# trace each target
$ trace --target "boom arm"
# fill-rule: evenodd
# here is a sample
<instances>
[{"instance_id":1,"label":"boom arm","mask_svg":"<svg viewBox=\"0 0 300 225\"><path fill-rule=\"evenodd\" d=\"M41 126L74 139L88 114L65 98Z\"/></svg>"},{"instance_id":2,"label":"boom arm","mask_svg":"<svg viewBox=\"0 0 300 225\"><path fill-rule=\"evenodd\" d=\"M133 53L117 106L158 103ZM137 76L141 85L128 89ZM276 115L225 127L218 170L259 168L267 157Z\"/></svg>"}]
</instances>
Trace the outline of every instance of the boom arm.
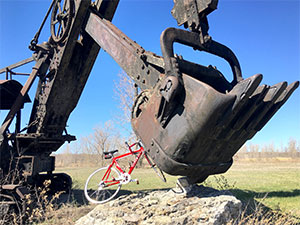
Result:
<instances>
[{"instance_id":1,"label":"boom arm","mask_svg":"<svg viewBox=\"0 0 300 225\"><path fill-rule=\"evenodd\" d=\"M48 43L38 44L33 41L30 47L35 51L34 57L37 62L32 73L23 89L0 129L0 161L1 167L0 172L4 174L8 173L9 167L8 161L13 157L18 163L16 164L17 170L20 168L25 169L23 174L28 182L37 182L41 172L52 172L54 169L54 157L48 156L53 152L57 150L65 141L73 141L75 137L67 134L63 134L70 114L76 106L94 63L98 54L100 47L92 38L80 29L84 24L89 8L92 7L95 12L100 13L108 20L112 19L119 2L118 0L111 1L99 0L91 6L91 2L83 0L67 0L63 1L53 0L52 6L57 9L58 4L69 5L69 9L64 16L58 11L53 10L51 17L53 26L61 19L71 17L70 22L67 29L61 31L57 30L56 37L50 37ZM34 101L31 114L27 133L18 133L12 134L8 133L8 128L11 122L23 104L23 97L29 89L36 76L40 78ZM68 32L63 39L59 32ZM15 150L9 150L9 141ZM46 63L42 56L47 59ZM34 38L37 40L38 35Z\"/></svg>"},{"instance_id":2,"label":"boom arm","mask_svg":"<svg viewBox=\"0 0 300 225\"><path fill-rule=\"evenodd\" d=\"M35 121L37 121L36 125L32 126L28 131L28 133L43 133L47 135L57 135L63 132L70 114L76 106L79 100L80 96L88 78L100 48L94 41L93 39L83 33L80 33L81 29L77 29L82 26L86 17L87 12L90 5L90 1L75 1L75 15L70 29L70 33L65 43L61 48L58 44L49 69L50 71L46 80L43 88L39 85L30 121L30 125ZM118 4L118 1L98 1L98 2L95 8L109 20L111 20Z\"/></svg>"}]
</instances>

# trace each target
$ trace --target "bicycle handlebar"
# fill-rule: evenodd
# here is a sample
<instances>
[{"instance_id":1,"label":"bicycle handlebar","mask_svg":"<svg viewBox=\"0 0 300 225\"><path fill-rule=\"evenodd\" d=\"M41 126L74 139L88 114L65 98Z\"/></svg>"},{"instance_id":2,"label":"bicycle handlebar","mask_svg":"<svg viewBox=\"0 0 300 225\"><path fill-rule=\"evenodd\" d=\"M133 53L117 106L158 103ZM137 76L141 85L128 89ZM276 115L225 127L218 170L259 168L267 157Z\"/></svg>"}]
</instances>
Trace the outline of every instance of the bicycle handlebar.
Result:
<instances>
[{"instance_id":1,"label":"bicycle handlebar","mask_svg":"<svg viewBox=\"0 0 300 225\"><path fill-rule=\"evenodd\" d=\"M133 153L132 149L130 148L134 145L136 144L134 144L130 146L126 140L125 143L127 146L130 152Z\"/></svg>"},{"instance_id":2,"label":"bicycle handlebar","mask_svg":"<svg viewBox=\"0 0 300 225\"><path fill-rule=\"evenodd\" d=\"M142 144L141 146L140 141L138 141L131 145L130 146L126 140L125 143L129 150L132 154L135 154L133 150L131 148L136 145L139 145L137 146L142 147Z\"/></svg>"}]
</instances>

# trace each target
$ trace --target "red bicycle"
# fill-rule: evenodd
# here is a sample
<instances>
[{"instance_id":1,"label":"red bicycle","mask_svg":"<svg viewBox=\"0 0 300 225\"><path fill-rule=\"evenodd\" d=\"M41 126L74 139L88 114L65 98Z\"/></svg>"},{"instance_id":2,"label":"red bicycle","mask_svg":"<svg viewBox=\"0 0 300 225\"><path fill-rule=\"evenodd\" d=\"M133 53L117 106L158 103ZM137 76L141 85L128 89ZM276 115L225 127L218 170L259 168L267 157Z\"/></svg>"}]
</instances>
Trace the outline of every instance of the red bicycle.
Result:
<instances>
[{"instance_id":1,"label":"red bicycle","mask_svg":"<svg viewBox=\"0 0 300 225\"><path fill-rule=\"evenodd\" d=\"M138 179L131 179L131 174L140 158L144 156L146 160L163 182L166 182L166 179L163 173L156 165L148 155L142 146L139 142L129 145L126 141L126 145L127 145L130 152L114 157L114 154L118 152L118 150L108 151L110 152L104 152L105 159L112 159L111 163L106 167L100 168L94 171L88 178L85 185L84 192L85 196L89 202L98 204L107 202L116 196L120 189L123 184L127 184L130 182L137 182L138 185ZM117 160L131 155L135 155L136 157L133 163L129 168L129 172L125 172L121 167ZM135 145L139 150L131 150Z\"/></svg>"}]
</instances>

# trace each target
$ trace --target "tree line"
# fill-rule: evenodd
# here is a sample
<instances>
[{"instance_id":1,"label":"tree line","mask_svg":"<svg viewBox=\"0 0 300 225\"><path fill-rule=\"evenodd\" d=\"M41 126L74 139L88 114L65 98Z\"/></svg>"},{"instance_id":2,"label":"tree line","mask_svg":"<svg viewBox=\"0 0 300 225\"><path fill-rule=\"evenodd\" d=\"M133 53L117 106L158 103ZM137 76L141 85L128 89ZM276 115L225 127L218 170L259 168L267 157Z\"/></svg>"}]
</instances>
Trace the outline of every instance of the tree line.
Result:
<instances>
[{"instance_id":1,"label":"tree line","mask_svg":"<svg viewBox=\"0 0 300 225\"><path fill-rule=\"evenodd\" d=\"M119 114L114 116L114 120L105 123L101 125L96 126L91 134L85 137L81 137L78 141L70 145L65 146L61 154L56 154L56 166L66 167L79 166L91 166L100 167L105 166L108 162L105 161L103 152L119 149L119 153L125 153L127 149L125 142L133 143L137 140L130 126L132 104L139 91L132 80L123 72L121 72L117 81L114 82L115 98L118 102L119 110ZM247 143L240 149L234 157L236 159L234 160L251 158L254 159L286 158L295 159L300 159L300 141L290 137L290 139L286 146L276 147L273 143L262 145ZM129 157L125 162L125 164L129 164L135 159ZM140 160L141 164L138 166L143 166L143 160ZM120 135L120 130L123 129L122 134L124 135Z\"/></svg>"},{"instance_id":2,"label":"tree line","mask_svg":"<svg viewBox=\"0 0 300 225\"><path fill-rule=\"evenodd\" d=\"M101 126L100 125L95 128L92 134L82 138L73 145L66 145L62 153L56 155L56 166L65 167L81 166L84 167L102 167L110 163L104 157L103 151L105 152L117 149L120 151L117 154L128 152L125 142L133 143L137 139L133 136L128 140L120 135L118 131L114 127L113 122L110 121ZM244 159L254 159L258 160L263 159L277 159L283 158L291 160L300 160L300 142L291 137L286 146L277 147L272 143L264 145L254 144L245 144L237 153L234 157L235 160ZM122 163L129 165L134 159L134 155L126 159L122 159ZM140 160L141 164L138 166L143 166L143 161Z\"/></svg>"},{"instance_id":3,"label":"tree line","mask_svg":"<svg viewBox=\"0 0 300 225\"><path fill-rule=\"evenodd\" d=\"M242 147L237 153L235 158L238 159L252 158L259 159L268 159L273 158L271 159L277 158L296 159L296 160L300 159L300 140L297 141L295 138L290 138L286 146L275 147L274 143L271 143L262 145L256 144L247 144Z\"/></svg>"}]
</instances>

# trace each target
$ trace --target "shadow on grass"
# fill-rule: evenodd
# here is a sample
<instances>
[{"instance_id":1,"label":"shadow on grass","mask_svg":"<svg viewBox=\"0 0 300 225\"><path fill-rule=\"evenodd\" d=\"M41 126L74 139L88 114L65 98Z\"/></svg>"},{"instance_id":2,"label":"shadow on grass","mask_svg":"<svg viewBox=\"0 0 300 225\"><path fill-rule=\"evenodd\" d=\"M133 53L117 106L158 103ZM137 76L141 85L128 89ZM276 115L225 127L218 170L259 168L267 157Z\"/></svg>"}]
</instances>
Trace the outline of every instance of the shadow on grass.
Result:
<instances>
[{"instance_id":1,"label":"shadow on grass","mask_svg":"<svg viewBox=\"0 0 300 225\"><path fill-rule=\"evenodd\" d=\"M57 203L62 204L70 203L74 204L78 206L87 205L89 204L88 200L85 198L84 194L84 190L80 189L72 189L70 193L66 194L65 193L61 194ZM135 192L127 190L122 190L122 188L115 197L115 199L123 195L129 195Z\"/></svg>"},{"instance_id":2,"label":"shadow on grass","mask_svg":"<svg viewBox=\"0 0 300 225\"><path fill-rule=\"evenodd\" d=\"M247 190L235 189L231 189L228 191L231 191L235 196L241 200L245 200L251 198L262 198L279 197L283 197L281 198L290 197L295 197L300 196L300 189L296 189L291 191L276 191L262 192L258 192Z\"/></svg>"},{"instance_id":3,"label":"shadow on grass","mask_svg":"<svg viewBox=\"0 0 300 225\"><path fill-rule=\"evenodd\" d=\"M291 191L278 191L262 192L258 192L249 190L237 189L231 189L227 190L229 191L235 196L242 201L246 202L255 198L260 198L258 199L267 198L265 199L272 197L283 197L281 198L289 197L293 197L300 196L300 189L296 189ZM88 202L85 197L84 195L84 191L81 189L74 189L68 194L62 194L59 200L63 203L71 202L75 203L79 205L83 205L88 204ZM136 191L132 191L124 189L121 189L115 198L117 198L124 195L129 195L133 193L141 192L158 191L166 191L171 190L168 188L164 188L160 189L148 189ZM203 194L196 194L200 197L208 197L210 196L205 194L205 190L203 188ZM192 197L196 195L191 194L186 197Z\"/></svg>"},{"instance_id":4,"label":"shadow on grass","mask_svg":"<svg viewBox=\"0 0 300 225\"><path fill-rule=\"evenodd\" d=\"M242 201L246 201L256 198L262 199L263 198L280 197L284 198L289 197L295 197L300 196L300 189L296 189L291 191L278 191L262 192L258 192L249 190L237 189L228 189L232 194ZM84 205L88 204L88 202L85 197L82 189L74 189L68 194L62 194L60 198L60 202L63 203L71 202L75 203L79 205ZM129 195L133 193L141 192L158 191L166 191L171 190L168 188L163 188L159 189L148 189L136 191L132 191L124 189L121 189L115 198L117 198L123 195ZM203 194L196 194L200 197L208 197L210 196L205 194L205 189L203 189ZM191 197L196 196L192 194L187 196L187 197Z\"/></svg>"},{"instance_id":5,"label":"shadow on grass","mask_svg":"<svg viewBox=\"0 0 300 225\"><path fill-rule=\"evenodd\" d=\"M88 201L85 197L84 194L84 190L80 189L72 189L70 193L66 194L65 193L61 194L59 200L56 202L60 204L72 203L77 205L78 206L86 205L90 203ZM163 188L161 189L148 189L144 190L132 191L124 189L121 189L115 197L114 199L115 199L121 196L125 196L129 195L133 193L137 193L153 191L166 191L171 190L167 188Z\"/></svg>"},{"instance_id":6,"label":"shadow on grass","mask_svg":"<svg viewBox=\"0 0 300 225\"><path fill-rule=\"evenodd\" d=\"M258 208L262 209L264 212L268 212L271 216L276 211L278 215L282 215L285 213L281 211L278 204L278 208L273 209L263 204L263 201L258 201L255 199L263 199L261 200L267 199L273 197L280 197L284 198L289 197L295 197L300 196L300 190L296 189L291 191L279 191L259 192L247 190L235 189L229 189L230 192L237 198L242 201L243 205L243 208L246 209L246 215L252 214L256 212ZM296 220L295 224L300 224L300 217L296 215L290 215L290 218L292 218Z\"/></svg>"}]
</instances>

